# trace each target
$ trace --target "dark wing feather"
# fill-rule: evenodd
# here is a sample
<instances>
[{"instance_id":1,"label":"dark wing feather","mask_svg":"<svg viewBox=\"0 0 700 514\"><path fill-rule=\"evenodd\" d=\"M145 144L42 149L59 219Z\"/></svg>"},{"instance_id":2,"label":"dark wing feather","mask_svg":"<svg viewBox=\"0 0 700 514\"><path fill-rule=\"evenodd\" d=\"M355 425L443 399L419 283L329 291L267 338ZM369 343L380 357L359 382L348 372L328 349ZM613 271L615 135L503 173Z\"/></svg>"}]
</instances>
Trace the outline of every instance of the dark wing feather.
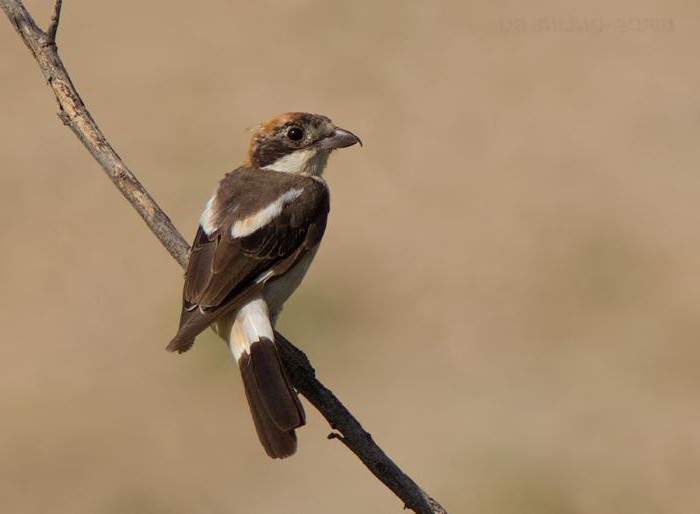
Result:
<instances>
[{"instance_id":1,"label":"dark wing feather","mask_svg":"<svg viewBox=\"0 0 700 514\"><path fill-rule=\"evenodd\" d=\"M242 175L236 178L249 178L245 173L252 173L257 182L267 179L267 183L255 183L253 188L243 180L223 182L217 195L228 194L227 207L213 232L208 236L200 226L194 240L186 273L182 313L179 333L168 346L169 350L185 351L190 347L195 336L209 325L221 314L239 306L245 298L261 287L254 280L269 270L273 271L269 278L283 274L310 248L319 242L324 229L329 206L328 195L326 187L310 178L259 170L236 170ZM258 211L292 188L302 189L302 193L292 203L285 205L279 215L258 230L244 237L232 238L231 229L236 220ZM222 187L239 188L240 198L229 191L221 192ZM257 200L249 197L251 191L261 191Z\"/></svg>"},{"instance_id":2,"label":"dark wing feather","mask_svg":"<svg viewBox=\"0 0 700 514\"><path fill-rule=\"evenodd\" d=\"M191 299L195 304L200 291L202 291L210 280L211 274L207 263L211 263L214 257L218 244L217 237L209 238L200 225L198 229L190 251L190 255L186 272L186 277L184 289L184 296L186 300Z\"/></svg>"}]
</instances>

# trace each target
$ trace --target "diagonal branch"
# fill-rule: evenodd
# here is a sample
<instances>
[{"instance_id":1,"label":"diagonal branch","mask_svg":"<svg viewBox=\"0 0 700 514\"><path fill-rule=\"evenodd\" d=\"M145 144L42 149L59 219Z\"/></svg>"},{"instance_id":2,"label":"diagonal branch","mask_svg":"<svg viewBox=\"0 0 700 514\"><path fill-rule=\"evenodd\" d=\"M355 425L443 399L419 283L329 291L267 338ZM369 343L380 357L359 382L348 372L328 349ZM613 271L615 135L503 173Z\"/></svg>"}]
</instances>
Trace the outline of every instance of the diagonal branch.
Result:
<instances>
[{"instance_id":1,"label":"diagonal branch","mask_svg":"<svg viewBox=\"0 0 700 514\"><path fill-rule=\"evenodd\" d=\"M55 44L47 33L41 31L20 0L0 0L0 5L37 61L56 97L59 107L59 118L70 128L100 165L110 179L132 205L170 254L184 267L187 261L188 244L150 195L131 172L123 161L108 142L82 101L71 80L58 54ZM54 34L57 27L60 10L54 9L55 21Z\"/></svg>"},{"instance_id":2,"label":"diagonal branch","mask_svg":"<svg viewBox=\"0 0 700 514\"><path fill-rule=\"evenodd\" d=\"M100 165L109 178L139 214L161 243L182 267L186 266L189 248L186 241L108 142L86 108L74 86L58 54L55 38L60 18L62 0L55 0L52 17L47 32L41 31L20 0L0 0L0 5L35 58L54 93L59 106L59 118L70 128ZM390 459L332 392L316 379L314 370L305 354L280 334L276 333L282 359L297 390L313 404L338 433L334 432L328 438L337 438L361 460L370 470L377 477L401 499L406 507L419 514L446 514L445 510L423 490Z\"/></svg>"},{"instance_id":3,"label":"diagonal branch","mask_svg":"<svg viewBox=\"0 0 700 514\"><path fill-rule=\"evenodd\" d=\"M340 433L332 432L328 439L338 439L364 463L376 477L401 498L407 508L421 514L447 514L443 507L423 490L390 459L386 454L374 441L370 433L366 432L362 426L332 392L316 379L314 369L305 354L294 346L280 332L275 332L275 341L279 347L282 358L296 389L312 403L328 422L332 428Z\"/></svg>"}]
</instances>

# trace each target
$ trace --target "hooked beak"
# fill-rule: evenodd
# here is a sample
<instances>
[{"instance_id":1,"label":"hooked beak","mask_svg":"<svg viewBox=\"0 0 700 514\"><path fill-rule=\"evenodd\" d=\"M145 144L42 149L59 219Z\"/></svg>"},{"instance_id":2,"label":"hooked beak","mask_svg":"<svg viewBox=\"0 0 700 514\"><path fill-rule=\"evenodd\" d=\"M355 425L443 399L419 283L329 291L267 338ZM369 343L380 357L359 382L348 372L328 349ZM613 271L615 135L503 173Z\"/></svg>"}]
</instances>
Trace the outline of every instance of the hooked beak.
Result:
<instances>
[{"instance_id":1,"label":"hooked beak","mask_svg":"<svg viewBox=\"0 0 700 514\"><path fill-rule=\"evenodd\" d=\"M319 141L318 146L322 149L327 150L331 150L348 147L358 143L362 146L362 143L359 137L347 130L336 127L330 135Z\"/></svg>"}]
</instances>

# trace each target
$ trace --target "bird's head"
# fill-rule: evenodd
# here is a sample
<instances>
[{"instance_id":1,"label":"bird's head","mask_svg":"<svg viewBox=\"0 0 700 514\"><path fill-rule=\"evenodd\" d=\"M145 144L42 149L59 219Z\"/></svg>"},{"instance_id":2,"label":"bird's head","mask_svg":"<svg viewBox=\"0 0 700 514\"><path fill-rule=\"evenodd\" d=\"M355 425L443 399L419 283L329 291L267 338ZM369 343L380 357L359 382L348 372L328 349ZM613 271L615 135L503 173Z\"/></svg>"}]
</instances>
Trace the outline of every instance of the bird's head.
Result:
<instances>
[{"instance_id":1,"label":"bird's head","mask_svg":"<svg viewBox=\"0 0 700 514\"><path fill-rule=\"evenodd\" d=\"M335 126L328 117L315 114L293 112L275 116L254 129L245 165L249 167L273 170L283 172L321 176L331 151L361 143L360 139L351 132Z\"/></svg>"}]
</instances>

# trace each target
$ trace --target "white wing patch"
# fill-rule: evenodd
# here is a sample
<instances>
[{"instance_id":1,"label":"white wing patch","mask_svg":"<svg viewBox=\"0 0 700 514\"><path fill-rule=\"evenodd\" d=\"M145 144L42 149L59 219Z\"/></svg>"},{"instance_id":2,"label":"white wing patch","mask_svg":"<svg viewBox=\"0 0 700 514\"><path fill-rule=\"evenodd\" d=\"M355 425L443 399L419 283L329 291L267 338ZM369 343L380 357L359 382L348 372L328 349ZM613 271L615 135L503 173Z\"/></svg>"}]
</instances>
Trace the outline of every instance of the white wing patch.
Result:
<instances>
[{"instance_id":1,"label":"white wing patch","mask_svg":"<svg viewBox=\"0 0 700 514\"><path fill-rule=\"evenodd\" d=\"M267 224L281 213L284 206L298 198L303 191L303 188L295 188L286 192L269 205L245 218L235 222L231 230L231 234L234 239L248 236Z\"/></svg>"},{"instance_id":2,"label":"white wing patch","mask_svg":"<svg viewBox=\"0 0 700 514\"><path fill-rule=\"evenodd\" d=\"M208 201L204 210L200 218L200 225L204 231L208 236L212 234L216 229L214 222L215 219L214 204L216 196L216 192Z\"/></svg>"}]
</instances>

